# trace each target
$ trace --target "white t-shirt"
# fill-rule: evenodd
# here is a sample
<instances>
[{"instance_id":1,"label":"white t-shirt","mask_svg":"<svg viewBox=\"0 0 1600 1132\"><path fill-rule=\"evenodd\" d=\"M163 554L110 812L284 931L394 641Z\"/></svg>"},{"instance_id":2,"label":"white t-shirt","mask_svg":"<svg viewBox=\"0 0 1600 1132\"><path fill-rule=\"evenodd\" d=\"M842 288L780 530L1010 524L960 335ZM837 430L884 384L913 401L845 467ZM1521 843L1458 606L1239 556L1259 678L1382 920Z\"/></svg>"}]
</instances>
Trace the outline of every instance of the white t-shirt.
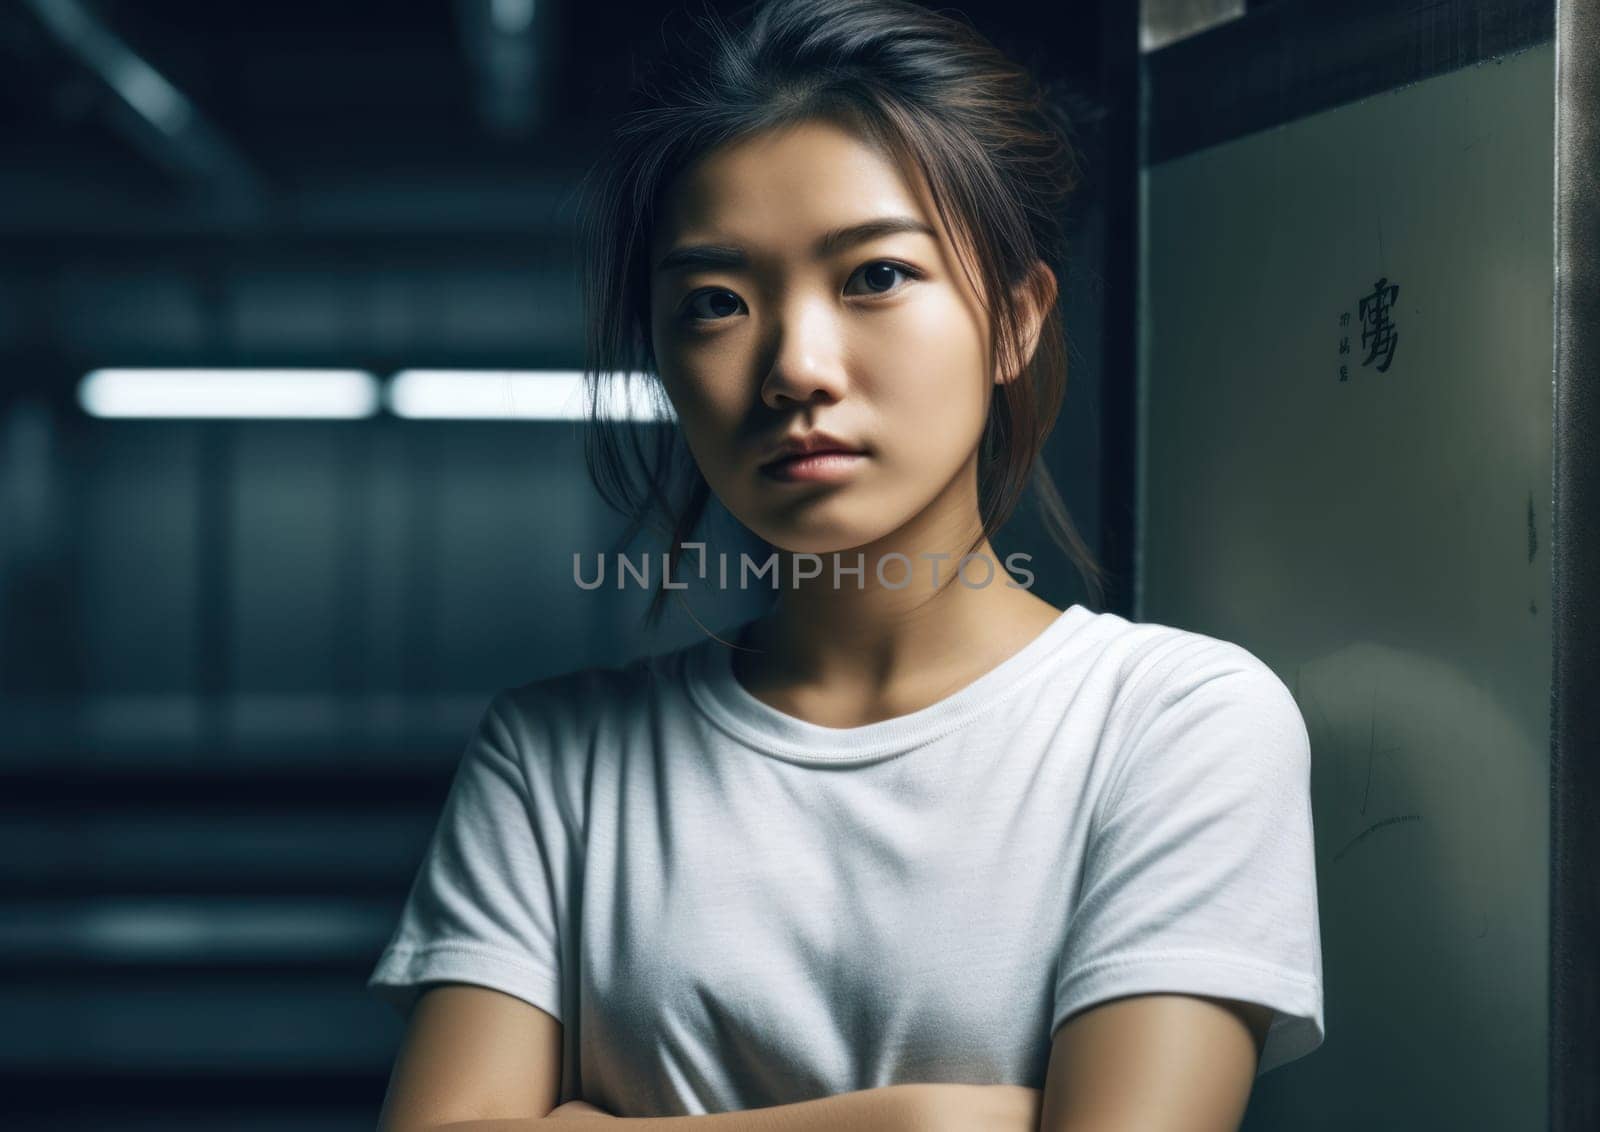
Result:
<instances>
[{"instance_id":1,"label":"white t-shirt","mask_svg":"<svg viewBox=\"0 0 1600 1132\"><path fill-rule=\"evenodd\" d=\"M405 1012L426 982L463 982L494 988L538 1006L564 1023L562 1101L579 1095L621 1117L669 1116L765 1107L902 1082L1044 1085L1053 1032L1071 1015L1107 999L1150 991L1220 996L1268 1004L1275 1012L1257 1075L1314 1050L1324 1036L1308 734L1291 692L1266 665L1238 644L1073 605L1027 646L969 685L912 714L843 730L805 722L760 702L733 678L728 647L712 639L617 667L584 669L497 692L469 743L401 917L367 987Z\"/></svg>"}]
</instances>

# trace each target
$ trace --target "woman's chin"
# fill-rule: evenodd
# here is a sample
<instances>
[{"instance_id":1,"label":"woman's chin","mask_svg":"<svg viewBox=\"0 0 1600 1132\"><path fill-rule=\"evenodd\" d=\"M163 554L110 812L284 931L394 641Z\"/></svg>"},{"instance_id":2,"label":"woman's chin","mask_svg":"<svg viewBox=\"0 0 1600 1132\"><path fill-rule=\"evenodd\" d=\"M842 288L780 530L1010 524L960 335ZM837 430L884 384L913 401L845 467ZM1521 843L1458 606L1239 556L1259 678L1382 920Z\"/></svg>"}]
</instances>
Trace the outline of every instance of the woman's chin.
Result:
<instances>
[{"instance_id":1,"label":"woman's chin","mask_svg":"<svg viewBox=\"0 0 1600 1132\"><path fill-rule=\"evenodd\" d=\"M768 527L764 529L752 527L753 532L776 551L797 554L810 554L824 557L837 553L843 555L865 547L888 532L875 530L865 531L828 527L818 524L804 530Z\"/></svg>"}]
</instances>

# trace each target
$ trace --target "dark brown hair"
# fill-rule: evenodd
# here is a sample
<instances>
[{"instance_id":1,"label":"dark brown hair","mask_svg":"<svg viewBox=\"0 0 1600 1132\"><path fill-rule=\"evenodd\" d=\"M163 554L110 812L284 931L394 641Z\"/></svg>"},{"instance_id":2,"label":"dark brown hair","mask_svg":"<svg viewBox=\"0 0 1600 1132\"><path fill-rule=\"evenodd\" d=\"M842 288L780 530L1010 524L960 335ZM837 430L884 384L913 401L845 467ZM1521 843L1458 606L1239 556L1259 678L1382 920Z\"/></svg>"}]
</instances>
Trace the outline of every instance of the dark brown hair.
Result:
<instances>
[{"instance_id":1,"label":"dark brown hair","mask_svg":"<svg viewBox=\"0 0 1600 1132\"><path fill-rule=\"evenodd\" d=\"M765 0L741 11L733 29L708 9L695 23L702 38L643 76L607 153L586 177L581 225L588 409L585 452L589 475L607 503L631 519L624 543L647 521L669 537L673 573L712 496L676 425L616 419L605 407L616 382L646 381L645 390L623 389L671 416L651 345L648 253L663 193L677 174L720 144L814 118L835 121L909 169L921 169L942 221L975 258L981 285L974 285L990 316L990 365L1012 358L1002 372L1016 372L1024 306L1012 289L1030 284L1030 268L1040 260L1065 279L1064 203L1081 178L1066 110L1044 94L1037 80L960 18L903 0ZM969 553L1007 522L1031 480L1046 531L1077 568L1098 605L1104 573L1080 537L1039 454L1060 410L1067 379L1066 341L1058 300L1044 319L1033 356L1014 379L995 386L979 453L980 534ZM668 591L658 585L646 618L656 622Z\"/></svg>"}]
</instances>

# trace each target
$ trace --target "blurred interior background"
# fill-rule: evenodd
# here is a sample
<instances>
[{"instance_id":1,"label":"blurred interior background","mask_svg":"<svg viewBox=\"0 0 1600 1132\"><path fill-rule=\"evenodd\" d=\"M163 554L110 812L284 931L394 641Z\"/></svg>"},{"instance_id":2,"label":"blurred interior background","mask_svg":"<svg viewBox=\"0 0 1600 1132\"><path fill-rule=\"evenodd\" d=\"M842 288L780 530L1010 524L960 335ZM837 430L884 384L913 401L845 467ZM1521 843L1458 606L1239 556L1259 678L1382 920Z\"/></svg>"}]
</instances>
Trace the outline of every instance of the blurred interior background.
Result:
<instances>
[{"instance_id":1,"label":"blurred interior background","mask_svg":"<svg viewBox=\"0 0 1600 1132\"><path fill-rule=\"evenodd\" d=\"M662 650L747 617L761 596L693 589L654 634L641 628L646 590L582 592L572 582L572 554L610 551L623 528L586 479L579 423L544 403L582 366L574 193L641 60L661 50L667 4L459 0L453 3L220 4L190 0L15 0L0 6L0 894L0 1107L39 1127L371 1128L402 1024L362 984L396 917L470 727L494 690L558 671ZM1131 311L1134 19L1106 4L988 0L965 11L992 39L1071 91L1088 178L1069 217L1077 262L1064 284L1074 379L1047 460L1086 540L1120 579L1131 557ZM1077 577L1023 511L996 547L1033 552L1037 593L1060 606L1086 598ZM186 416L175 388L141 407L113 370L212 369L212 389L233 391ZM318 397L287 417L262 416L269 371L323 371ZM395 376L420 369L428 383L402 402Z\"/></svg>"}]
</instances>

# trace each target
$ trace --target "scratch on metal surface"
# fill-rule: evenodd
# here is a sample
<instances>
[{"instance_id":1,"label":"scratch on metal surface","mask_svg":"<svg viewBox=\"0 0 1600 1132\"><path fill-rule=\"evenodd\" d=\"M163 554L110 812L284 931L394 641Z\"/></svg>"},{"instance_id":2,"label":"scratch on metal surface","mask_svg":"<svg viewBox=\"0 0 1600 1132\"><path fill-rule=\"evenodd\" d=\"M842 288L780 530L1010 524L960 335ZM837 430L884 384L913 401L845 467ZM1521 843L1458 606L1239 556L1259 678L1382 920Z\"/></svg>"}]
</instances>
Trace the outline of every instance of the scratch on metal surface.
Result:
<instances>
[{"instance_id":1,"label":"scratch on metal surface","mask_svg":"<svg viewBox=\"0 0 1600 1132\"><path fill-rule=\"evenodd\" d=\"M1388 818L1375 823L1362 831L1345 844L1331 859L1331 863L1336 863L1355 845L1380 828L1398 823L1423 820L1420 814L1408 814Z\"/></svg>"}]
</instances>

